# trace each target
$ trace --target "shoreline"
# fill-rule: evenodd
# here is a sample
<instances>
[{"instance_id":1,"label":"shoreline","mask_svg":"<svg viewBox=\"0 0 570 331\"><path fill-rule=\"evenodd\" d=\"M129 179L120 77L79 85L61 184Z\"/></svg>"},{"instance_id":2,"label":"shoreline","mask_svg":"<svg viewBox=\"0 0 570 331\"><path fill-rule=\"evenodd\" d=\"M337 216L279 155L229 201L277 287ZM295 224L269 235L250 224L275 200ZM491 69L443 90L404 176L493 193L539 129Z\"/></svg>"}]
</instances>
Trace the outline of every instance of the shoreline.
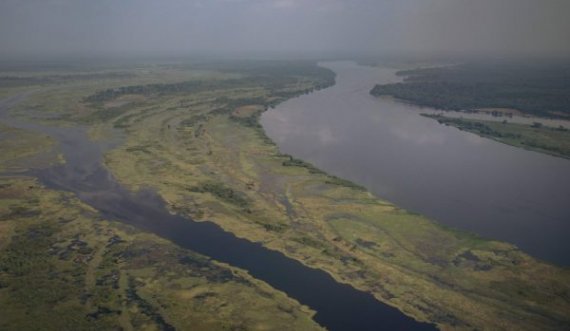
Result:
<instances>
[{"instance_id":1,"label":"shoreline","mask_svg":"<svg viewBox=\"0 0 570 331\"><path fill-rule=\"evenodd\" d=\"M304 162L282 155L273 141L269 141L257 118L254 125L249 121L232 119L233 107L212 103L209 91L181 96L169 95L149 99L144 107L157 106L150 113L134 107L115 119L103 122L110 127L120 120L126 133L124 143L106 154L104 164L124 186L135 191L142 187L152 187L166 202L169 210L194 219L212 222L236 236L280 252L307 266L321 270L339 282L372 294L380 303L394 307L416 320L429 321L443 327L497 326L516 325L522 328L561 322L557 311L566 307L564 302L544 303L553 308L540 307L552 313L545 317L514 301L518 294L510 294L510 288L534 288L543 282L557 288L564 287L565 272L560 268L536 260L509 244L483 239L454 230L403 210L368 193L332 180L331 176ZM266 94L263 89L238 90L221 90L214 93L237 99ZM489 290L488 279L495 280L493 290ZM504 308L500 319L496 317L498 307ZM542 293L532 293L540 299ZM508 284L501 283L507 276ZM528 317L521 323L520 316ZM474 296L473 287L479 292Z\"/></svg>"}]
</instances>

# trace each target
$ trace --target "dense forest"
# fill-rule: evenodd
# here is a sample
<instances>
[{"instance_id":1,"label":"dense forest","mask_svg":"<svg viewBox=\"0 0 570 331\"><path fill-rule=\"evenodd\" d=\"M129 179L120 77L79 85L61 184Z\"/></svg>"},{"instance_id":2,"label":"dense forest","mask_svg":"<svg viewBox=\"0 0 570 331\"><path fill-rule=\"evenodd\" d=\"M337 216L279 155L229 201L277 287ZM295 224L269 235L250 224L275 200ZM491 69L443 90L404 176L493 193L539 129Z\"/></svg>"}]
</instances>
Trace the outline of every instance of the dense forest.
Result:
<instances>
[{"instance_id":1,"label":"dense forest","mask_svg":"<svg viewBox=\"0 0 570 331\"><path fill-rule=\"evenodd\" d=\"M389 95L421 105L446 110L473 110L483 108L512 108L531 115L550 117L570 117L570 63L552 63L530 64L494 62L496 63L474 63L452 66L401 71L397 74L405 77L404 82L400 83L384 85L377 85L370 91L374 96Z\"/></svg>"}]
</instances>

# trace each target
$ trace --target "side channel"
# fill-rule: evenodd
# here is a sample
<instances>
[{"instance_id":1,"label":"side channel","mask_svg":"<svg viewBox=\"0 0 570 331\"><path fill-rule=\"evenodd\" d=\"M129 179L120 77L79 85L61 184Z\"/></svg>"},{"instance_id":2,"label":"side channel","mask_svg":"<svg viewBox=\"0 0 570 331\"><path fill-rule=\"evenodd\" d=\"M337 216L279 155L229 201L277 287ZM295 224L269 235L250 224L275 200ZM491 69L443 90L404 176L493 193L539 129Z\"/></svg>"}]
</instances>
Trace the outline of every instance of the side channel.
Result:
<instances>
[{"instance_id":1,"label":"side channel","mask_svg":"<svg viewBox=\"0 0 570 331\"><path fill-rule=\"evenodd\" d=\"M238 238L211 222L198 222L168 213L163 202L154 192L145 191L134 194L122 187L102 165L103 155L106 147L89 140L84 128L56 128L14 120L6 116L6 111L17 99L13 99L0 103L0 119L11 126L38 131L51 136L59 142L59 147L66 160L65 164L41 170L33 170L30 174L36 176L46 187L74 192L81 200L95 208L106 218L122 222L153 233L171 241L180 246L229 264L246 270L254 277L264 281L317 312L314 318L319 324L330 330L436 330L435 326L415 321L398 310L375 299L371 294L357 290L350 286L336 282L327 272L308 267L278 252L267 249L259 244Z\"/></svg>"}]
</instances>

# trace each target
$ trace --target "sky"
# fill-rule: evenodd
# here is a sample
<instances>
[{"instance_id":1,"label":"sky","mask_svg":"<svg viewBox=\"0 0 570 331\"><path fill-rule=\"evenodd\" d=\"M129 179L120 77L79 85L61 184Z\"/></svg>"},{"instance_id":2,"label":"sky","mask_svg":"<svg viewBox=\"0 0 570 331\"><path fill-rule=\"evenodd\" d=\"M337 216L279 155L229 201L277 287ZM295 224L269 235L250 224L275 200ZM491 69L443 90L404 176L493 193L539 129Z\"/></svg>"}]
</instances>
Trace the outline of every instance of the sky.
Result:
<instances>
[{"instance_id":1,"label":"sky","mask_svg":"<svg viewBox=\"0 0 570 331\"><path fill-rule=\"evenodd\" d=\"M355 53L418 52L442 53L457 52L504 55L515 54L570 56L570 0L159 0L0 0L0 54L133 53L177 53L332 52Z\"/></svg>"}]
</instances>

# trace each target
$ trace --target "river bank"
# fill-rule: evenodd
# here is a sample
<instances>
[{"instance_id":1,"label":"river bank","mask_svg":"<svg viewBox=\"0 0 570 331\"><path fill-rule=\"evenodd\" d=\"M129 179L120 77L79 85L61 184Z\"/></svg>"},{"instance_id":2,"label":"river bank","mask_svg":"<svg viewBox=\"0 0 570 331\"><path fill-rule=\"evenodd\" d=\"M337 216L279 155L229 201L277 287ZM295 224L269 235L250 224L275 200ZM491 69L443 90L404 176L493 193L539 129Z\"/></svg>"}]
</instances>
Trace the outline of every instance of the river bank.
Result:
<instances>
[{"instance_id":1,"label":"river bank","mask_svg":"<svg viewBox=\"0 0 570 331\"><path fill-rule=\"evenodd\" d=\"M7 120L11 125L48 135L57 142L59 152L65 157L65 163L33 170L25 175L38 177L43 184L52 189L74 192L84 203L96 209L96 213L107 219L132 225L139 229L151 232L174 243L180 247L204 254L209 257L247 270L246 276L262 285L267 293L258 295L270 296L269 300L258 300L254 303L243 305L249 299L247 290L236 287L236 291L244 293L239 302L241 313L247 315L247 323L240 318L232 319L231 307L237 303L228 298L222 299L230 302L229 307L223 309L228 318L216 321L229 325L250 325L252 329L282 329L280 322L288 319L271 310L271 301L286 310L295 321L284 322L290 327L318 329L311 317L329 330L375 330L380 326L392 328L434 329L431 325L417 322L396 310L374 299L372 295L358 291L347 285L339 284L324 272L308 268L276 252L268 250L257 244L237 238L209 222L196 223L187 218L173 215L165 209L163 200L151 191L145 191L134 194L122 188L102 165L104 153L117 144L106 139L96 142L89 139L85 127L67 127L44 126L17 120ZM178 312L172 309L157 311L147 309L156 302L142 301L146 307L147 315L162 327L172 328L177 327L184 328ZM290 296L295 297L305 305L318 309L318 313L287 297L257 279L265 279L269 284L286 292ZM105 302L105 316L124 309L111 302ZM214 324L207 322L211 316L219 316L220 311L210 311L208 317L200 322L206 328L211 328ZM226 289L214 290L213 296L224 298L225 293L232 293L232 284ZM249 310L254 313L263 304L269 305L264 314L252 315ZM17 102L6 102L2 113L15 106ZM8 323L23 324L17 317L20 311ZM216 309L215 303L202 303L208 309ZM194 295L189 295L186 300L196 300ZM163 295L161 301L172 299ZM241 273L236 269L232 269L232 273ZM107 239L97 237L98 241ZM80 228L86 229L83 223ZM164 277L157 274L153 277ZM264 319L264 323L257 322Z\"/></svg>"},{"instance_id":2,"label":"river bank","mask_svg":"<svg viewBox=\"0 0 570 331\"><path fill-rule=\"evenodd\" d=\"M170 96L148 101L147 107L154 107L152 112L133 112L121 124L126 126L127 138L126 144L106 155L106 164L121 183L134 190L148 186L155 188L168 204L170 210L200 220L212 221L238 236L281 252L309 266L327 271L337 280L374 294L377 299L395 306L418 319L437 323L441 327L467 328L471 325L511 325L521 313L516 293L506 288L540 288L548 280L534 278L545 271L536 272L547 265L535 260L509 244L486 240L438 225L422 216L407 212L362 190L357 186L333 177L300 159L300 155L288 156L289 151L278 149L255 123L255 117L248 121L233 116L235 110L226 104L207 103L210 93L196 93L183 99ZM344 85L342 73L336 70L338 74L336 86L285 102L260 116L265 129L265 116L279 111L290 104L334 92L337 86ZM262 88L218 92L242 107L242 100L268 93ZM319 124L309 121L313 128L299 123L287 127L289 134L297 137L318 132ZM349 93L363 93L371 101L367 88L349 84ZM513 319L496 318L498 305L513 314ZM350 100L345 94L322 102L325 108L341 99ZM338 116L339 123L348 124L355 113ZM319 111L323 108L308 106L301 109L308 112ZM333 119L324 112L318 112L328 118L318 123L330 123ZM508 278L508 284L490 286L489 282L499 283ZM520 273L528 275L529 283L519 278ZM337 159L336 163L351 157L350 153ZM565 273L553 272L562 279L568 277ZM304 141L300 147L310 147L311 143ZM526 327L531 328L529 319L524 318ZM314 161L303 154L302 159ZM311 155L318 155L313 147Z\"/></svg>"},{"instance_id":3,"label":"river bank","mask_svg":"<svg viewBox=\"0 0 570 331\"><path fill-rule=\"evenodd\" d=\"M62 151L69 150L67 164L38 174L47 185L76 190L79 197L88 201L109 217L130 221L165 236L179 245L187 245L219 260L240 266L279 289L287 285L285 292L316 310L315 320L333 329L375 329L384 324L432 328L417 322L380 302L396 307L415 319L435 323L441 328L484 328L555 329L568 324L565 314L568 303L567 292L567 271L536 260L509 244L488 240L439 225L422 216L408 212L376 197L357 186L332 176L305 162L281 153L258 125L255 112L247 119L234 117L234 107L272 99L274 91L261 85L226 88L183 94L170 93L146 96L143 102L122 109L116 117L106 117L97 124L108 129L119 127L124 130L125 142L104 155L105 168L101 168L101 158L94 164L87 163L72 150L96 152L83 155L89 158L103 150L84 146L97 146L85 137L60 140ZM336 280L373 294L377 300L348 286L340 285L321 271L317 279L304 265L325 271ZM337 299L313 295L319 284L334 284L319 294L339 294ZM309 85L305 79L305 84L285 83L284 91L305 91ZM335 87L284 102L277 109L290 103L327 92ZM107 184L111 178L117 180L126 190ZM361 86L349 84L349 91L361 93ZM192 222L178 215L185 215L202 222ZM338 85L344 85L339 71ZM277 270L273 261L284 268ZM351 328L345 323L358 323ZM360 303L353 298L365 298ZM225 232L210 222L218 224Z\"/></svg>"},{"instance_id":4,"label":"river bank","mask_svg":"<svg viewBox=\"0 0 570 331\"><path fill-rule=\"evenodd\" d=\"M487 138L513 146L554 156L570 159L570 135L569 130L562 126L556 128L544 126L541 122L535 122L530 125L509 123L506 119L502 122L469 119L461 117L459 118L448 117L442 114L434 115L424 113L423 116L437 120L440 124L452 126L465 131Z\"/></svg>"},{"instance_id":5,"label":"river bank","mask_svg":"<svg viewBox=\"0 0 570 331\"><path fill-rule=\"evenodd\" d=\"M570 195L570 166L567 160L525 151L441 125L435 121L419 115L432 110L369 95L370 87L375 84L396 82L402 79L394 74L398 70L358 66L351 62L328 63L338 73L337 86L302 98L291 100L276 109L263 113L262 122L267 133L277 144L281 151L310 162L330 173L362 185L375 194L407 210L419 213L450 227L476 233L483 237L507 241L538 258L562 265L569 265L570 259L565 253L570 247L564 236L570 229L567 219L570 209L564 197Z\"/></svg>"}]
</instances>

